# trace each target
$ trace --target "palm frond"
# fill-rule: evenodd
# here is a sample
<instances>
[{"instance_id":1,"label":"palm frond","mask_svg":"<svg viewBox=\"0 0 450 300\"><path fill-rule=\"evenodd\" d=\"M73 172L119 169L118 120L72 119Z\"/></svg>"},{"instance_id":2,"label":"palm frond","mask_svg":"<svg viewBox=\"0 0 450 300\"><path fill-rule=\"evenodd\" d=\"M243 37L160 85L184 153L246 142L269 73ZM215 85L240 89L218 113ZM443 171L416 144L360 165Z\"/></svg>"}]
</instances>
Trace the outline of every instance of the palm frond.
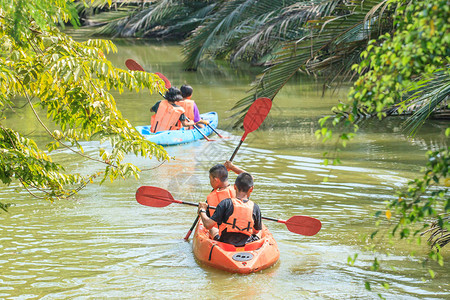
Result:
<instances>
[{"instance_id":1,"label":"palm frond","mask_svg":"<svg viewBox=\"0 0 450 300\"><path fill-rule=\"evenodd\" d=\"M133 37L170 38L179 37L184 38L200 24L201 24L214 8L216 4L213 2L205 0L186 1L164 0L160 0L144 8L134 7L132 12L125 17L112 20L96 32L98 34L119 37Z\"/></svg>"},{"instance_id":2,"label":"palm frond","mask_svg":"<svg viewBox=\"0 0 450 300\"><path fill-rule=\"evenodd\" d=\"M285 42L281 50L277 52L274 60L270 62L271 64L256 81L250 95L238 101L232 109L237 111L233 116L241 116L234 125L242 124L243 114L257 97L266 97L273 99L282 87L299 71L309 73L339 65L343 72L347 71L352 62L356 59L367 44L369 37L378 34L378 28L371 25L382 16L375 14L373 8L381 3L378 1L352 1L352 5L341 3L335 6L332 16L324 16L316 20L309 20L310 27L302 26L303 30L308 29L309 33L297 40ZM386 30L392 28L388 26Z\"/></svg>"},{"instance_id":3,"label":"palm frond","mask_svg":"<svg viewBox=\"0 0 450 300\"><path fill-rule=\"evenodd\" d=\"M423 81L423 82L419 87L405 102L409 106L415 106L415 113L405 121L403 125L408 132L409 135L414 135L429 116L433 113L442 108L448 108L448 104L447 102L450 96L450 75L446 72L441 71L436 73L436 76L432 79Z\"/></svg>"},{"instance_id":4,"label":"palm frond","mask_svg":"<svg viewBox=\"0 0 450 300\"><path fill-rule=\"evenodd\" d=\"M293 0L238 0L234 1L224 1L220 3L215 12L209 19L193 32L192 36L185 42L183 52L185 56L185 67L188 69L196 69L202 57L214 48L220 49L223 45L229 41L225 36L231 31L235 30L240 27L251 19L258 20L268 14L275 14L285 6L297 2Z\"/></svg>"},{"instance_id":5,"label":"palm frond","mask_svg":"<svg viewBox=\"0 0 450 300\"><path fill-rule=\"evenodd\" d=\"M308 4L298 3L285 7L278 13L268 13L260 18L257 26L253 26L250 34L244 36L240 41L237 48L232 55L232 60L241 59L245 57L263 57L268 51L272 50L282 42L294 39L298 39L307 34L303 26L308 20L317 18L323 15L328 15L340 1L326 1L324 4L323 1L315 1L318 3L310 2Z\"/></svg>"},{"instance_id":6,"label":"palm frond","mask_svg":"<svg viewBox=\"0 0 450 300\"><path fill-rule=\"evenodd\" d=\"M438 246L438 250L443 247L450 242L450 233L448 229L449 224L450 220L450 215L447 214L443 216L439 216L438 220L434 221L429 229L421 233L421 236L428 234L430 235L428 239L431 248Z\"/></svg>"}]
</instances>

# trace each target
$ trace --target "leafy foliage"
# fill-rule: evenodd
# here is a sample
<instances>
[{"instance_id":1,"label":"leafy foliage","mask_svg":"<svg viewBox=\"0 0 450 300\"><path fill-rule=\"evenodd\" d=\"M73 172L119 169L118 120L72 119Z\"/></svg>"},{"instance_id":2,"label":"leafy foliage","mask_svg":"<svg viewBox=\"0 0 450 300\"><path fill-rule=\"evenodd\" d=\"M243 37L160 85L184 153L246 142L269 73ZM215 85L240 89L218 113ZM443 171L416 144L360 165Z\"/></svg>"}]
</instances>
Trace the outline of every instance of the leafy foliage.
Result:
<instances>
[{"instance_id":1,"label":"leafy foliage","mask_svg":"<svg viewBox=\"0 0 450 300\"><path fill-rule=\"evenodd\" d=\"M169 159L163 148L144 139L119 112L110 91L136 90L163 91L163 82L155 75L143 72L130 72L115 67L105 57L104 52L117 51L114 45L111 41L91 40L81 43L75 41L55 28L55 22L70 20L72 11L65 1L18 1L13 4L9 1L1 1L0 16L0 126L0 179L3 184L11 184L15 178L28 190L37 196L36 191L42 193L44 198L52 199L70 196L100 174L96 173L84 178L79 174L65 174L63 166L53 160L47 152L39 148L33 140L2 124L10 112L16 112L15 99L19 97L25 98L35 117L53 140L47 146L48 152L61 148L66 148L88 159L105 164L102 181L133 176L137 177L140 171L138 167L123 161L125 154L130 153L150 158ZM111 143L112 150L99 149L98 157L87 157L78 141L93 139ZM50 122L60 129L51 131L47 126ZM1 208L5 210L7 205L2 204Z\"/></svg>"},{"instance_id":2,"label":"leafy foliage","mask_svg":"<svg viewBox=\"0 0 450 300\"><path fill-rule=\"evenodd\" d=\"M392 106L401 100L406 93L418 90L425 83L434 80L439 76L444 83L443 88L448 90L448 76L450 72L448 67L450 52L449 44L450 38L449 34L450 26L448 22L449 9L447 1L421 1L417 4L405 5L404 1L393 1L392 5L397 4L398 8L396 23L397 29L394 35L388 34L381 36L379 40L372 40L361 56L364 60L358 65L353 66L360 75L349 95L354 100L351 108L344 105L340 109L355 112L361 107L370 112L376 112L380 119L386 115L384 108ZM409 101L403 101L399 103L399 110L405 110ZM442 101L446 97L439 97ZM370 70L365 73L366 67Z\"/></svg>"},{"instance_id":3,"label":"leafy foliage","mask_svg":"<svg viewBox=\"0 0 450 300\"><path fill-rule=\"evenodd\" d=\"M407 191L398 193L398 198L392 201L388 205L388 209L395 211L399 219L397 224L391 232L396 233L398 230L401 238L408 238L411 233L409 228L411 224L422 221L431 216L438 218L438 223L441 228L450 229L450 225L447 220L445 225L442 213L450 212L450 200L448 192L448 183L444 183L448 175L449 171L450 157L447 149L439 151L429 151L427 154L427 163L423 178L417 179L410 182ZM423 225L425 229L429 225Z\"/></svg>"}]
</instances>

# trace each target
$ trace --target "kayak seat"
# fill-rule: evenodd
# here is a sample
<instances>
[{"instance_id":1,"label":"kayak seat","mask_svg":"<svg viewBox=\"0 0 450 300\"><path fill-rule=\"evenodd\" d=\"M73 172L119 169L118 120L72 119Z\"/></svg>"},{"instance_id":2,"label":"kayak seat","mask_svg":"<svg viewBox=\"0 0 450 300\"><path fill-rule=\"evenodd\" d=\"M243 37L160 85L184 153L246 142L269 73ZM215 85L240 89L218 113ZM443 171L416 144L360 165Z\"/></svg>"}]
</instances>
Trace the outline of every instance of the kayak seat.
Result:
<instances>
[{"instance_id":1,"label":"kayak seat","mask_svg":"<svg viewBox=\"0 0 450 300\"><path fill-rule=\"evenodd\" d=\"M251 251L256 250L262 247L264 243L265 239L261 239L247 244L243 247L237 247L231 244L220 242L216 242L216 245L223 249L224 250L229 252L246 251Z\"/></svg>"},{"instance_id":2,"label":"kayak seat","mask_svg":"<svg viewBox=\"0 0 450 300\"><path fill-rule=\"evenodd\" d=\"M245 251L251 251L256 250L262 247L264 243L265 239L259 239L259 240L246 244L244 248Z\"/></svg>"}]
</instances>

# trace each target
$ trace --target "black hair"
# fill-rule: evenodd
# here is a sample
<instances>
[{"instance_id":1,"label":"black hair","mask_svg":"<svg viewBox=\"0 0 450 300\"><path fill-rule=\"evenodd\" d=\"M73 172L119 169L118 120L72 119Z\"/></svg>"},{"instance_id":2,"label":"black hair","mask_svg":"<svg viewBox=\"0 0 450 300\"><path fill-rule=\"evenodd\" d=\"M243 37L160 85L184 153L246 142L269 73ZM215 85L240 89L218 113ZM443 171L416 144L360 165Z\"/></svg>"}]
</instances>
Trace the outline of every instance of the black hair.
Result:
<instances>
[{"instance_id":1,"label":"black hair","mask_svg":"<svg viewBox=\"0 0 450 300\"><path fill-rule=\"evenodd\" d=\"M243 192L248 192L253 185L253 177L248 173L245 172L238 175L235 181L235 184L238 191Z\"/></svg>"},{"instance_id":2,"label":"black hair","mask_svg":"<svg viewBox=\"0 0 450 300\"><path fill-rule=\"evenodd\" d=\"M193 88L191 86L187 85L182 85L180 89L182 97L185 98L186 98L192 95L193 91Z\"/></svg>"},{"instance_id":3,"label":"black hair","mask_svg":"<svg viewBox=\"0 0 450 300\"><path fill-rule=\"evenodd\" d=\"M183 99L181 95L181 91L178 88L174 87L170 87L166 93L165 92L164 98L169 101L171 102L180 101Z\"/></svg>"},{"instance_id":4,"label":"black hair","mask_svg":"<svg viewBox=\"0 0 450 300\"><path fill-rule=\"evenodd\" d=\"M217 164L210 169L209 172L214 178L219 178L220 181L223 182L227 181L228 177L228 172L226 168L223 164Z\"/></svg>"}]
</instances>

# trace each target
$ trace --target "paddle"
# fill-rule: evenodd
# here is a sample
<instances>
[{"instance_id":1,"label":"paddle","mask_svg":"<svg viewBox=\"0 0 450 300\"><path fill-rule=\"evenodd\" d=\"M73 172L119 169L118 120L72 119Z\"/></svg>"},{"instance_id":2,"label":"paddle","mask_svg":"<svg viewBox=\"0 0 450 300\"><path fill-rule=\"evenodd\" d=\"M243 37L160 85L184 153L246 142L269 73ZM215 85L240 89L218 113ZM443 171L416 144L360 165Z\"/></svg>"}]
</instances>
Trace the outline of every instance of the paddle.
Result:
<instances>
[{"instance_id":1,"label":"paddle","mask_svg":"<svg viewBox=\"0 0 450 300\"><path fill-rule=\"evenodd\" d=\"M199 129L197 125L194 124L193 126L207 141L216 141L212 139L210 139ZM190 122L190 119L186 117L187 121Z\"/></svg>"},{"instance_id":2,"label":"paddle","mask_svg":"<svg viewBox=\"0 0 450 300\"><path fill-rule=\"evenodd\" d=\"M259 128L259 127L263 122L268 114L270 110L272 105L272 101L268 98L258 98L250 107L247 113L244 118L244 133L238 145L232 155L229 161L233 161L234 158L243 142L248 134L254 131ZM198 214L194 222L184 239L188 240L197 223L199 219Z\"/></svg>"},{"instance_id":3,"label":"paddle","mask_svg":"<svg viewBox=\"0 0 450 300\"><path fill-rule=\"evenodd\" d=\"M209 128L221 138L223 139L226 137L224 137L217 131L209 124L206 124Z\"/></svg>"},{"instance_id":4,"label":"paddle","mask_svg":"<svg viewBox=\"0 0 450 300\"><path fill-rule=\"evenodd\" d=\"M230 159L231 162L233 160L243 142L248 134L258 129L265 119L270 111L272 105L272 101L268 98L257 98L254 102L250 107L247 113L244 118L243 124L244 126L244 133L239 143Z\"/></svg>"},{"instance_id":5,"label":"paddle","mask_svg":"<svg viewBox=\"0 0 450 300\"><path fill-rule=\"evenodd\" d=\"M136 192L136 201L142 205L154 207L165 207L173 203L188 205L198 207L198 204L174 199L170 192L162 188L150 186L140 186ZM320 220L307 216L294 216L286 220L271 218L262 216L263 219L285 224L288 230L295 233L307 236L312 236L319 232L321 228L321 224ZM212 209L216 207L208 207Z\"/></svg>"},{"instance_id":6,"label":"paddle","mask_svg":"<svg viewBox=\"0 0 450 300\"><path fill-rule=\"evenodd\" d=\"M136 71L141 71L145 72L144 68L138 63L135 60L131 59L126 59L125 64L129 70ZM165 82L165 87L168 89L172 86L169 80L162 74L158 72L153 73L157 75ZM208 141L215 141L210 139L209 139L194 123L193 127ZM165 98L163 94L160 91L160 95L164 98ZM211 126L209 127L214 130ZM189 119L186 120L190 121Z\"/></svg>"},{"instance_id":7,"label":"paddle","mask_svg":"<svg viewBox=\"0 0 450 300\"><path fill-rule=\"evenodd\" d=\"M144 68L138 63L135 60L131 59L127 59L125 62L125 64L129 70L136 71L141 71L145 72ZM171 84L169 80L162 74L158 72L153 73L157 75L165 82L165 86L168 90L171 86Z\"/></svg>"}]
</instances>

